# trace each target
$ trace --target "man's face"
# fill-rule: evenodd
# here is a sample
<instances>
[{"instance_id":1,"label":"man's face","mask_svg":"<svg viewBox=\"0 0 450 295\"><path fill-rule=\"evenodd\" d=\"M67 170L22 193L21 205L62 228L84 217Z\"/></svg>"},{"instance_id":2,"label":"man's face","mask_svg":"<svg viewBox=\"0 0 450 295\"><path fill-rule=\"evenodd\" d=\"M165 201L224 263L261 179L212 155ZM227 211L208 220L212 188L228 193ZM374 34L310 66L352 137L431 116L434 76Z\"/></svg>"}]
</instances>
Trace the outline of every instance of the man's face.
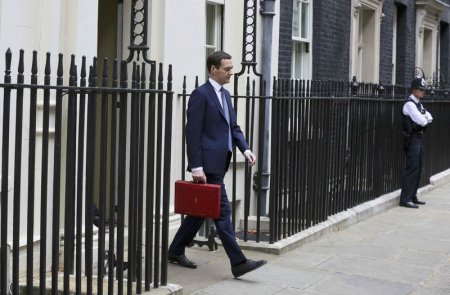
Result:
<instances>
[{"instance_id":1,"label":"man's face","mask_svg":"<svg viewBox=\"0 0 450 295\"><path fill-rule=\"evenodd\" d=\"M230 82L230 79L233 73L233 64L231 59L222 59L219 68L217 68L214 66L211 67L210 74L211 78L217 82L221 85L222 85L226 84Z\"/></svg>"},{"instance_id":2,"label":"man's face","mask_svg":"<svg viewBox=\"0 0 450 295\"><path fill-rule=\"evenodd\" d=\"M420 89L414 89L412 92L412 93L416 98L421 99L424 97L425 91Z\"/></svg>"}]
</instances>

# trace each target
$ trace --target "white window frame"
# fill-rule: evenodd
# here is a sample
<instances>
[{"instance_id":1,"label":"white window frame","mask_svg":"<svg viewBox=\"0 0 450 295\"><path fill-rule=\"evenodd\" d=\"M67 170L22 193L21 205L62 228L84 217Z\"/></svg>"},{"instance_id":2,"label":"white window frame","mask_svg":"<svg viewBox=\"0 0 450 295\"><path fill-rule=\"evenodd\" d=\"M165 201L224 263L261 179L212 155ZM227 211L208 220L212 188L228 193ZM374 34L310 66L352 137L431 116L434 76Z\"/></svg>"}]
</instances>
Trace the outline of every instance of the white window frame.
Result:
<instances>
[{"instance_id":1,"label":"white window frame","mask_svg":"<svg viewBox=\"0 0 450 295\"><path fill-rule=\"evenodd\" d=\"M306 42L310 42L311 38L311 32L312 14L311 16L312 10L312 0L293 0L293 8L295 5L295 3L304 3L308 4L308 10L306 24L307 24L306 33L306 38L302 38L301 36L294 36L292 31L292 39L296 41ZM298 18L299 22L298 27L299 34L301 34L302 28L302 12L303 6L299 4ZM293 11L293 25L294 23L294 9Z\"/></svg>"},{"instance_id":2,"label":"white window frame","mask_svg":"<svg viewBox=\"0 0 450 295\"><path fill-rule=\"evenodd\" d=\"M365 82L379 83L380 46L380 41L381 21L384 16L382 12L384 0L352 0L352 11L351 9L352 17L350 51L350 64L349 79L351 80L353 76L356 76L357 80L361 80L362 63L360 50L365 47L373 49L373 60L371 60L373 66L370 72L363 72L366 77ZM360 21L361 13L365 10L369 10L373 11L375 19L373 30L369 44L365 44L361 43L361 30L362 30Z\"/></svg>"},{"instance_id":3,"label":"white window frame","mask_svg":"<svg viewBox=\"0 0 450 295\"><path fill-rule=\"evenodd\" d=\"M303 38L300 36L295 36L293 28L292 29L292 46L291 69L291 77L297 79L312 79L312 21L313 23L312 14L312 0L293 0L293 5L296 5L296 3L308 3L307 7L308 11L306 15L307 19L305 23L306 23L306 38ZM298 19L298 31L300 35L302 30L302 13L303 5L299 5L299 9L297 17L294 14L294 9L293 12L292 21L294 27L294 18ZM308 52L306 53L302 51L303 56L299 56L296 51L296 46L308 46ZM302 63L300 70L296 67L297 61L299 58L303 61L306 61L306 64ZM299 76L295 74L299 72Z\"/></svg>"},{"instance_id":4,"label":"white window frame","mask_svg":"<svg viewBox=\"0 0 450 295\"><path fill-rule=\"evenodd\" d=\"M425 72L425 77L430 78L438 71L439 67L438 61L439 45L439 36L438 32L442 13L450 7L449 5L437 0L416 0L416 62L415 60L416 67L422 68ZM426 31L430 33L431 42L424 45L424 36ZM429 52L429 58L424 57L424 51ZM428 66L424 66L426 62ZM423 47L427 46L427 48Z\"/></svg>"},{"instance_id":5,"label":"white window frame","mask_svg":"<svg viewBox=\"0 0 450 295\"><path fill-rule=\"evenodd\" d=\"M205 7L205 57L207 57L208 48L214 51L222 50L223 23L223 8L224 10L223 1L207 1ZM213 44L207 44L207 37L206 35L208 23L208 7L214 7L214 27L213 32L214 36ZM206 79L208 76L208 70L206 70Z\"/></svg>"},{"instance_id":6,"label":"white window frame","mask_svg":"<svg viewBox=\"0 0 450 295\"><path fill-rule=\"evenodd\" d=\"M397 34L398 28L397 30L398 14L398 9L397 5L394 5L393 14L393 34L392 61L392 79L391 81L392 85L396 85L396 64L397 46Z\"/></svg>"}]
</instances>

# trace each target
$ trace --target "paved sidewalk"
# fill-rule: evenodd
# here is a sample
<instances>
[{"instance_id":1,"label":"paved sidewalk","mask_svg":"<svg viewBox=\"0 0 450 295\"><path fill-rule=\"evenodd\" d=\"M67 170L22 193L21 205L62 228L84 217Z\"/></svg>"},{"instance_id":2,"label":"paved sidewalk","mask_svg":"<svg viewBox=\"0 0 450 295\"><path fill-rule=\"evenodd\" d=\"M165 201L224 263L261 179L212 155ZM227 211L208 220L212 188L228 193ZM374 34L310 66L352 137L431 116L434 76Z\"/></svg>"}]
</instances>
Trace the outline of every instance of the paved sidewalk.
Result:
<instances>
[{"instance_id":1,"label":"paved sidewalk","mask_svg":"<svg viewBox=\"0 0 450 295\"><path fill-rule=\"evenodd\" d=\"M251 251L243 251L251 259L268 259L267 265L238 279L234 279L231 273L228 259L222 247L212 253L205 247L187 249L187 256L199 265L196 271L169 264L169 283L182 285L183 294L219 295L270 294L397 294L450 294L450 183L426 193L419 198L428 203L416 209L396 207L337 232L328 234L317 240L282 255L274 255Z\"/></svg>"}]
</instances>

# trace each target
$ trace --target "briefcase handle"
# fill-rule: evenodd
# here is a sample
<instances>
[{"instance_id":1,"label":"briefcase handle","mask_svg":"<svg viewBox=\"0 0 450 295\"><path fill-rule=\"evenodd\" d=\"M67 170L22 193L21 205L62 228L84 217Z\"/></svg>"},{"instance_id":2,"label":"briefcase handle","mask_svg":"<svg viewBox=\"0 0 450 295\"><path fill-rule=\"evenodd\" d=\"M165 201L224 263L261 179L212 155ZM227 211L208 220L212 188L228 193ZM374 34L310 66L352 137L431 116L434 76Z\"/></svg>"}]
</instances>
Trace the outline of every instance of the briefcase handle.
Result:
<instances>
[{"instance_id":1,"label":"briefcase handle","mask_svg":"<svg viewBox=\"0 0 450 295\"><path fill-rule=\"evenodd\" d=\"M189 181L194 184L208 184L205 182L194 182L193 180Z\"/></svg>"}]
</instances>

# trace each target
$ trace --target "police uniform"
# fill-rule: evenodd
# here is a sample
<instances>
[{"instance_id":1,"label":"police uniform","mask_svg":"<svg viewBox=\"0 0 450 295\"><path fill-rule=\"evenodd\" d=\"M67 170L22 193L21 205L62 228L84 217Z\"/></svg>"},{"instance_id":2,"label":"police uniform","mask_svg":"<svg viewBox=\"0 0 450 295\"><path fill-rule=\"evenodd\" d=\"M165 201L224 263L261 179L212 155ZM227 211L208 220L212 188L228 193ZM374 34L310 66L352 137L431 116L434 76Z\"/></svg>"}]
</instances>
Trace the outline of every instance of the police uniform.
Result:
<instances>
[{"instance_id":1,"label":"police uniform","mask_svg":"<svg viewBox=\"0 0 450 295\"><path fill-rule=\"evenodd\" d=\"M422 205L426 202L419 201L416 194L418 189L421 175L423 151L422 137L428 124L432 122L433 118L429 112L425 109L418 98L411 94L405 102L402 109L404 144L404 150L406 158L402 182L402 189L400 199L400 205L409 208L418 208L418 205ZM421 78L417 78L412 81L411 89L415 89L426 90L426 82Z\"/></svg>"}]
</instances>

